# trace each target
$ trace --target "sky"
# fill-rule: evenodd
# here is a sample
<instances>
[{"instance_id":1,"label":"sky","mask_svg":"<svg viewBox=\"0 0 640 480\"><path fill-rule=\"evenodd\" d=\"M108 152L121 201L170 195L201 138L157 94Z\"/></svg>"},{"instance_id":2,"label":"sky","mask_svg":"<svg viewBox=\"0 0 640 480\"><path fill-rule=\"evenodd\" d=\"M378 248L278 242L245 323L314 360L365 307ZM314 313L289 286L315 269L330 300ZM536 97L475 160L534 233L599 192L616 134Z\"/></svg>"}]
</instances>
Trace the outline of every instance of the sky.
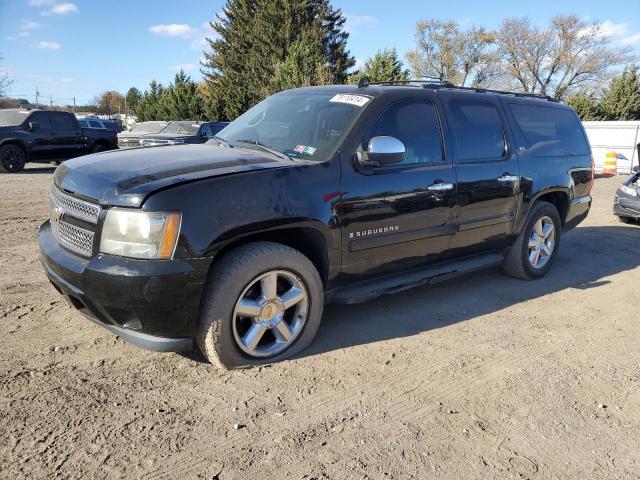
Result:
<instances>
[{"instance_id":1,"label":"sky","mask_svg":"<svg viewBox=\"0 0 640 480\"><path fill-rule=\"evenodd\" d=\"M77 104L85 104L102 91L115 90L125 93L132 85L143 91L152 79L168 84L178 70L183 69L196 80L200 80L199 62L206 44L205 38L213 33L207 24L223 9L224 0L175 0L170 2L139 0L128 1L122 0L99 1L91 0L0 0L0 55L4 58L2 67L14 82L9 91L9 96L33 99L37 87L41 102L52 98L54 104L70 104L75 96ZM631 46L640 56L640 0L538 0L534 2L517 2L512 0L439 2L424 0L332 0L333 6L342 10L347 19L346 27L349 32L348 49L360 64L379 49L395 48L401 56L414 47L415 22L419 19L437 18L455 20L463 26L483 25L495 29L503 19L516 16L529 16L534 23L545 24L556 14L574 14L589 21L605 21L606 31L614 45Z\"/></svg>"}]
</instances>

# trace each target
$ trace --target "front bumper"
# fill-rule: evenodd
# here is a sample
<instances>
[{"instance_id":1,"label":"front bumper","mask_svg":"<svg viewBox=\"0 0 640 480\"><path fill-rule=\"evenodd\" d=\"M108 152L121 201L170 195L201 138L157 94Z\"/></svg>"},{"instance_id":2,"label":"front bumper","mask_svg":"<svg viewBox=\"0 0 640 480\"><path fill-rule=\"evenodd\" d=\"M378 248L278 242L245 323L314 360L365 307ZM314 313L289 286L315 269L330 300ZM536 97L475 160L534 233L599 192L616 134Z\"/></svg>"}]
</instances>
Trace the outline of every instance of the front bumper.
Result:
<instances>
[{"instance_id":1,"label":"front bumper","mask_svg":"<svg viewBox=\"0 0 640 480\"><path fill-rule=\"evenodd\" d=\"M620 191L617 191L614 200L614 204L613 211L616 216L640 219L640 197L634 197Z\"/></svg>"},{"instance_id":2,"label":"front bumper","mask_svg":"<svg viewBox=\"0 0 640 480\"><path fill-rule=\"evenodd\" d=\"M84 259L69 252L57 244L48 220L40 228L38 236L42 263L49 280L71 305L91 320L140 348L157 351L183 351L193 349L193 339L196 329L201 297L211 259L167 260L138 260L104 254L99 254L90 259Z\"/></svg>"}]
</instances>

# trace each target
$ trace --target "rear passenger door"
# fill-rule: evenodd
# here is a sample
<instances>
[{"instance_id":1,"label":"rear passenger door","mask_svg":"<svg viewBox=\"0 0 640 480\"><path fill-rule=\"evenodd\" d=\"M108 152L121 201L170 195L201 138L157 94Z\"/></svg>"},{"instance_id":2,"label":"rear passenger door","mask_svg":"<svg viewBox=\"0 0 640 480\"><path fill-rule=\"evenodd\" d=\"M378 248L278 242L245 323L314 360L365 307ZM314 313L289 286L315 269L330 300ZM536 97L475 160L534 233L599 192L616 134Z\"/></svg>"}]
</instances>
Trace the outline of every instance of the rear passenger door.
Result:
<instances>
[{"instance_id":1,"label":"rear passenger door","mask_svg":"<svg viewBox=\"0 0 640 480\"><path fill-rule=\"evenodd\" d=\"M56 158L69 158L78 156L84 153L83 135L82 130L77 120L70 113L64 112L49 112L49 117L52 127L52 143Z\"/></svg>"},{"instance_id":2,"label":"rear passenger door","mask_svg":"<svg viewBox=\"0 0 640 480\"><path fill-rule=\"evenodd\" d=\"M31 131L30 137L32 141L30 148L30 159L34 160L39 159L45 159L51 156L52 131L47 111L37 111L30 115L28 119L29 123L34 122L38 124L37 128Z\"/></svg>"},{"instance_id":3,"label":"rear passenger door","mask_svg":"<svg viewBox=\"0 0 640 480\"><path fill-rule=\"evenodd\" d=\"M448 91L440 92L445 109L458 181L456 217L458 232L452 246L452 255L461 256L506 247L511 240L519 201L520 187L520 174L517 154L512 148L511 135L500 104L495 95Z\"/></svg>"}]
</instances>

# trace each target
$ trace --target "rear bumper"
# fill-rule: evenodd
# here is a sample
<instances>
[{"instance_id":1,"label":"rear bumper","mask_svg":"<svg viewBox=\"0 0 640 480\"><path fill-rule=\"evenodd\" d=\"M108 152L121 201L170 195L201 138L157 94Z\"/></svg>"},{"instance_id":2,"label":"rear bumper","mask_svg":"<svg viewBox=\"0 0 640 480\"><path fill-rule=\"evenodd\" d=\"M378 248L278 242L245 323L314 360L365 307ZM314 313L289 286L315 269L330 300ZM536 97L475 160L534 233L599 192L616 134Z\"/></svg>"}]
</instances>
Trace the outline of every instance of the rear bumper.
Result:
<instances>
[{"instance_id":1,"label":"rear bumper","mask_svg":"<svg viewBox=\"0 0 640 480\"><path fill-rule=\"evenodd\" d=\"M592 201L592 197L589 195L588 195L575 198L570 202L563 230L568 231L579 225L588 215Z\"/></svg>"},{"instance_id":2,"label":"rear bumper","mask_svg":"<svg viewBox=\"0 0 640 480\"><path fill-rule=\"evenodd\" d=\"M210 259L184 260L137 260L103 254L99 254L91 259L83 259L63 249L54 239L48 220L40 227L39 238L42 264L49 279L54 286L79 312L92 321L137 346L153 351L183 351L193 349L193 337L196 328L201 295L210 263Z\"/></svg>"}]
</instances>

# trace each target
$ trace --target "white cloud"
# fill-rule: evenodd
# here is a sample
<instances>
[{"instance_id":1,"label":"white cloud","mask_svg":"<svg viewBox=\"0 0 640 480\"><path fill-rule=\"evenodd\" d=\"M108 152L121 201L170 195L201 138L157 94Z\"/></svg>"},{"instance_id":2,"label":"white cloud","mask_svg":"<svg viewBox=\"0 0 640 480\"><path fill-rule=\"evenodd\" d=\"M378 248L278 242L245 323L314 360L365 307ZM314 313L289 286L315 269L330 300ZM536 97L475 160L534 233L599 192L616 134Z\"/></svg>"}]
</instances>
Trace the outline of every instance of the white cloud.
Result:
<instances>
[{"instance_id":1,"label":"white cloud","mask_svg":"<svg viewBox=\"0 0 640 480\"><path fill-rule=\"evenodd\" d=\"M26 19L21 22L20 27L21 30L30 30L42 27L42 24L34 21L32 20Z\"/></svg>"},{"instance_id":2,"label":"white cloud","mask_svg":"<svg viewBox=\"0 0 640 480\"><path fill-rule=\"evenodd\" d=\"M345 14L346 20L345 26L345 30L350 33L362 27L369 27L375 25L379 22L378 18L368 15Z\"/></svg>"},{"instance_id":3,"label":"white cloud","mask_svg":"<svg viewBox=\"0 0 640 480\"><path fill-rule=\"evenodd\" d=\"M30 5L36 7L45 8L39 13L43 16L58 15L64 15L78 12L78 8L76 4L68 2L62 2L54 0L30 0Z\"/></svg>"},{"instance_id":4,"label":"white cloud","mask_svg":"<svg viewBox=\"0 0 640 480\"><path fill-rule=\"evenodd\" d=\"M617 36L621 36L626 34L628 30L628 25L625 23L615 23L610 20L607 20L601 23L600 30L601 34L606 37Z\"/></svg>"},{"instance_id":5,"label":"white cloud","mask_svg":"<svg viewBox=\"0 0 640 480\"><path fill-rule=\"evenodd\" d=\"M22 31L17 34L18 37L26 37L30 36L30 32L26 31Z\"/></svg>"},{"instance_id":6,"label":"white cloud","mask_svg":"<svg viewBox=\"0 0 640 480\"><path fill-rule=\"evenodd\" d=\"M58 80L62 83L72 83L75 81L71 78L62 78Z\"/></svg>"},{"instance_id":7,"label":"white cloud","mask_svg":"<svg viewBox=\"0 0 640 480\"><path fill-rule=\"evenodd\" d=\"M615 43L621 46L636 47L640 46L640 32L634 34L622 37L616 40Z\"/></svg>"},{"instance_id":8,"label":"white cloud","mask_svg":"<svg viewBox=\"0 0 640 480\"><path fill-rule=\"evenodd\" d=\"M191 38L196 30L188 24L158 24L160 25L155 25L149 28L150 32L158 35L172 37Z\"/></svg>"},{"instance_id":9,"label":"white cloud","mask_svg":"<svg viewBox=\"0 0 640 480\"><path fill-rule=\"evenodd\" d=\"M76 5L72 3L61 3L59 4L55 4L51 7L50 12L51 14L64 15L71 13L75 13L79 11Z\"/></svg>"},{"instance_id":10,"label":"white cloud","mask_svg":"<svg viewBox=\"0 0 640 480\"><path fill-rule=\"evenodd\" d=\"M179 72L181 69L185 72L191 71L196 69L198 65L192 64L179 64L170 66L171 71Z\"/></svg>"},{"instance_id":11,"label":"white cloud","mask_svg":"<svg viewBox=\"0 0 640 480\"><path fill-rule=\"evenodd\" d=\"M18 37L14 36L9 36L5 38L10 41L14 41L18 39Z\"/></svg>"},{"instance_id":12,"label":"white cloud","mask_svg":"<svg viewBox=\"0 0 640 480\"><path fill-rule=\"evenodd\" d=\"M47 41L42 41L37 44L37 48L43 49L47 49L56 50L60 49L61 45L57 42Z\"/></svg>"}]
</instances>

